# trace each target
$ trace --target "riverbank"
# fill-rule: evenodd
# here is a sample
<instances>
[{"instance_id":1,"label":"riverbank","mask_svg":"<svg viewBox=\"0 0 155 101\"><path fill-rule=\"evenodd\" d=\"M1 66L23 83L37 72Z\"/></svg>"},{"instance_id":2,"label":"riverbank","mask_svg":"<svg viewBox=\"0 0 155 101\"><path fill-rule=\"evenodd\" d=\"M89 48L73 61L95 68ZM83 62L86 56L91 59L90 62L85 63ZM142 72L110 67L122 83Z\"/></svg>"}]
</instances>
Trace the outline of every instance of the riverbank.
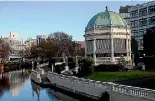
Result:
<instances>
[{"instance_id":1,"label":"riverbank","mask_svg":"<svg viewBox=\"0 0 155 101\"><path fill-rule=\"evenodd\" d=\"M0 74L4 74L4 73L18 70L27 69L31 69L32 68L32 64L29 62L10 62L6 63L1 63L0 66Z\"/></svg>"},{"instance_id":2,"label":"riverbank","mask_svg":"<svg viewBox=\"0 0 155 101\"><path fill-rule=\"evenodd\" d=\"M154 72L144 71L129 71L125 72L95 72L87 77L90 79L99 81L108 82L113 82L120 81L129 80L142 77L146 77L155 76L155 73Z\"/></svg>"}]
</instances>

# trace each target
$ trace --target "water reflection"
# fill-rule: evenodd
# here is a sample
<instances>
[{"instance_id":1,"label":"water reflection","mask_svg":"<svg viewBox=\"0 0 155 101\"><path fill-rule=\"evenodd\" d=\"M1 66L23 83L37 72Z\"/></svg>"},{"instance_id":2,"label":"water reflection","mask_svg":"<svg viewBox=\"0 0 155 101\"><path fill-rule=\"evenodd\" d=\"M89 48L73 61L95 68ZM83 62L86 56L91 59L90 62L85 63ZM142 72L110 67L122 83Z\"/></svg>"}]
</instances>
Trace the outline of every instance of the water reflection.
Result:
<instances>
[{"instance_id":1,"label":"water reflection","mask_svg":"<svg viewBox=\"0 0 155 101\"><path fill-rule=\"evenodd\" d=\"M24 77L25 73L10 73L8 74L9 78L9 82L10 86L9 90L10 90L12 96L19 96L19 90L23 88L24 88L25 78Z\"/></svg>"},{"instance_id":2,"label":"water reflection","mask_svg":"<svg viewBox=\"0 0 155 101\"><path fill-rule=\"evenodd\" d=\"M53 96L54 99L51 99L51 95L50 97L47 91L47 89L42 88L38 85L33 82L31 82L30 77L30 73L28 71L24 72L18 71L14 71L16 72L12 72L4 74L0 79L0 101L58 101L57 98L56 98Z\"/></svg>"},{"instance_id":3,"label":"water reflection","mask_svg":"<svg viewBox=\"0 0 155 101\"><path fill-rule=\"evenodd\" d=\"M33 90L32 93L33 98L35 93L37 95L37 99L39 99L36 101L40 101L40 97L41 87L35 83L31 81L32 89Z\"/></svg>"},{"instance_id":4,"label":"water reflection","mask_svg":"<svg viewBox=\"0 0 155 101\"><path fill-rule=\"evenodd\" d=\"M77 97L71 96L64 92L62 92L56 89L47 88L47 89L41 87L35 83L30 80L30 74L29 72L25 72L15 71L17 72L13 72L5 74L0 79L0 101L87 101L89 100L84 99L84 100L80 98L80 100Z\"/></svg>"},{"instance_id":5,"label":"water reflection","mask_svg":"<svg viewBox=\"0 0 155 101\"><path fill-rule=\"evenodd\" d=\"M15 71L17 72L12 72L4 74L0 79L0 93L2 94L8 91L11 93L11 96L19 96L19 91L21 88L25 88L24 87L25 80L29 78L30 74L31 73L26 72L22 73L24 72Z\"/></svg>"}]
</instances>

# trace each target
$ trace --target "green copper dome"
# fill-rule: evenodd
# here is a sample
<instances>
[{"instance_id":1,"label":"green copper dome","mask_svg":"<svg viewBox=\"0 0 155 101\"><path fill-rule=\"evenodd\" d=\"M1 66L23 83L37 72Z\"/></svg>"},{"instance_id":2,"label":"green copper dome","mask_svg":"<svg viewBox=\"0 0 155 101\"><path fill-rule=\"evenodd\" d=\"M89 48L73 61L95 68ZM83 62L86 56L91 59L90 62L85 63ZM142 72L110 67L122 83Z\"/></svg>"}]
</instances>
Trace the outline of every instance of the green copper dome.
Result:
<instances>
[{"instance_id":1,"label":"green copper dome","mask_svg":"<svg viewBox=\"0 0 155 101\"><path fill-rule=\"evenodd\" d=\"M127 26L127 25L126 21L122 18L121 17L119 14L111 11L108 11L107 6L105 12L101 12L95 15L88 23L86 28L91 28L91 27L103 25L104 26Z\"/></svg>"}]
</instances>

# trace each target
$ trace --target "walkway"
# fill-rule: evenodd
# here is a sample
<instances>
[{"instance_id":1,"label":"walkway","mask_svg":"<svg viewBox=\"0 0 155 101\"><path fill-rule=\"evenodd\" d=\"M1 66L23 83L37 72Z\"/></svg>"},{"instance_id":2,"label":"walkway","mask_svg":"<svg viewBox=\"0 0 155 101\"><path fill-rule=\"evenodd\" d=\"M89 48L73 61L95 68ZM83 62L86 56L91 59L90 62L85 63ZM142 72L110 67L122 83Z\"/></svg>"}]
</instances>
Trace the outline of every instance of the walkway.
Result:
<instances>
[{"instance_id":1,"label":"walkway","mask_svg":"<svg viewBox=\"0 0 155 101\"><path fill-rule=\"evenodd\" d=\"M154 90L143 88L129 86L117 84L109 82L104 82L91 80L87 79L79 78L72 76L59 75L59 74L48 72L48 74L47 76L51 83L56 85L56 86L60 88L65 89L74 93L78 93L83 95L83 94L94 99L98 99L101 98L103 93L107 91L110 96L110 101L154 101L155 99L155 90Z\"/></svg>"}]
</instances>

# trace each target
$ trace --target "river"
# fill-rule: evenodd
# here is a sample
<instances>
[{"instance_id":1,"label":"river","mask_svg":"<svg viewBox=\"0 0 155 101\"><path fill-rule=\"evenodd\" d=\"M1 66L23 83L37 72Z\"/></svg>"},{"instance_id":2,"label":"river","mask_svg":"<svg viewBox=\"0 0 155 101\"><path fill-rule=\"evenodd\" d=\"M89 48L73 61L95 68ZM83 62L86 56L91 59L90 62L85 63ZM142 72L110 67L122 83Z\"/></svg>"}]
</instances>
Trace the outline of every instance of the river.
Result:
<instances>
[{"instance_id":1,"label":"river","mask_svg":"<svg viewBox=\"0 0 155 101\"><path fill-rule=\"evenodd\" d=\"M43 88L36 84L30 80L30 74L27 70L27 72L15 71L16 72L12 72L4 74L4 76L0 78L0 101L86 101L88 100L77 97L71 96L67 94L66 96L66 94L51 88Z\"/></svg>"}]
</instances>

